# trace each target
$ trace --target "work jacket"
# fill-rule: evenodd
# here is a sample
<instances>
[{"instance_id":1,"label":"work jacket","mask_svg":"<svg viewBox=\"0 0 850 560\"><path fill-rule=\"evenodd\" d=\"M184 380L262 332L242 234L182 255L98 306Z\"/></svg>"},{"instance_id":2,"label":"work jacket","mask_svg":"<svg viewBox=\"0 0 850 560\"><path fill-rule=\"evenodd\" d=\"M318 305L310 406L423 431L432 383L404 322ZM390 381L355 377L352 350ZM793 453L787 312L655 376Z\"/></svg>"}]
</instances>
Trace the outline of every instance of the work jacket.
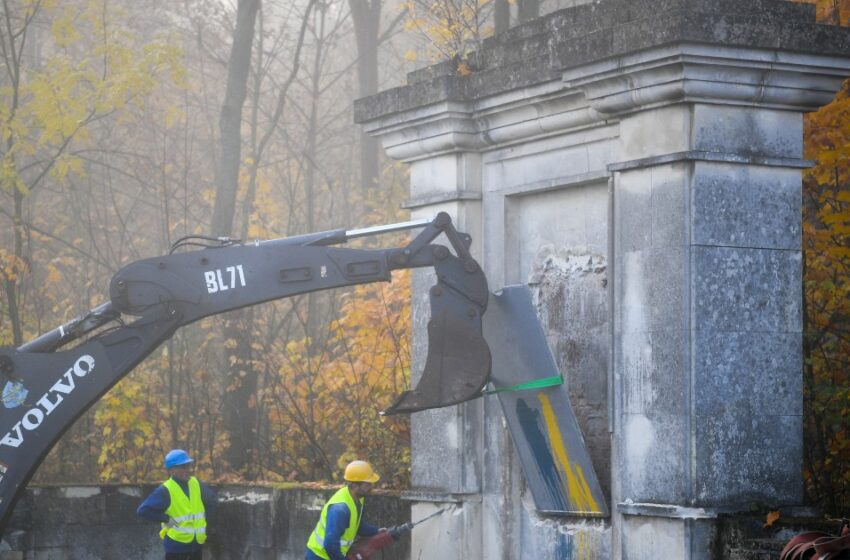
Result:
<instances>
[{"instance_id":1,"label":"work jacket","mask_svg":"<svg viewBox=\"0 0 850 560\"><path fill-rule=\"evenodd\" d=\"M352 545L357 535L362 515L361 514L364 503L364 498L359 498L359 508L351 494L348 486L344 486L333 495L324 506L319 520L307 543L307 548L317 556L325 560L329 560L330 556L325 549L325 538L328 519L328 508L335 504L345 504L349 511L349 522L347 527L343 532L340 538L339 549L344 557Z\"/></svg>"},{"instance_id":2,"label":"work jacket","mask_svg":"<svg viewBox=\"0 0 850 560\"><path fill-rule=\"evenodd\" d=\"M206 520L204 503L201 497L201 489L199 481L194 477L190 477L188 482L189 496L185 494L176 481L170 478L162 484L169 492L170 504L164 513L170 517L168 524L163 524L163 528L159 536L164 539L167 535L170 539L183 543L190 543L195 539L199 545L206 541Z\"/></svg>"}]
</instances>

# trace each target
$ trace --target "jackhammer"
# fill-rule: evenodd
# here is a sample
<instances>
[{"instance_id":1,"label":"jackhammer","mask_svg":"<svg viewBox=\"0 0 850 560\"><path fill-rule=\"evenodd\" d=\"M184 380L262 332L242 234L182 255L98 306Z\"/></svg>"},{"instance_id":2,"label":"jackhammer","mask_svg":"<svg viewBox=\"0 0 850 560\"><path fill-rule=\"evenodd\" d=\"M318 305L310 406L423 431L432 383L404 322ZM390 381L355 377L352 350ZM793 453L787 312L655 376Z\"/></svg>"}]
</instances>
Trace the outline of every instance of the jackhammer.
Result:
<instances>
[{"instance_id":1,"label":"jackhammer","mask_svg":"<svg viewBox=\"0 0 850 560\"><path fill-rule=\"evenodd\" d=\"M393 542L398 540L402 535L411 531L416 526L444 512L445 508L437 511L415 522L410 522L392 527L373 536L359 539L355 542L346 557L346 560L368 560L379 550Z\"/></svg>"}]
</instances>

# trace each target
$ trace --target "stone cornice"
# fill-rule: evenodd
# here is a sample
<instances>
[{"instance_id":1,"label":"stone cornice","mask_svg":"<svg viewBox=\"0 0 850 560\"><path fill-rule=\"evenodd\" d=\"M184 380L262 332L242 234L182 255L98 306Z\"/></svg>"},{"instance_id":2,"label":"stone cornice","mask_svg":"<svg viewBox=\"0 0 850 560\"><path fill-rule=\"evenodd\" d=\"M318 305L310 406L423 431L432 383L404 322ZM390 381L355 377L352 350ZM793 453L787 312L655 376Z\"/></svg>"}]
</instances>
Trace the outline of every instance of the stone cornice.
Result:
<instances>
[{"instance_id":1,"label":"stone cornice","mask_svg":"<svg viewBox=\"0 0 850 560\"><path fill-rule=\"evenodd\" d=\"M562 73L600 64L604 66L635 53L699 44L720 50L741 48L779 53L777 59L793 53L807 53L816 58L846 59L850 50L850 30L835 26L816 24L813 6L777 0L600 0L559 11L515 28L485 42L484 47L470 56L469 63L473 73L460 77L453 62L444 62L410 74L408 84L355 102L355 122L363 123L443 102L472 102L491 96L548 83ZM676 88L664 95L659 86L653 96L674 97L680 93ZM782 95L778 95L772 102L783 105ZM751 92L742 92L743 97L752 98ZM710 91L696 96L711 95Z\"/></svg>"},{"instance_id":2,"label":"stone cornice","mask_svg":"<svg viewBox=\"0 0 850 560\"><path fill-rule=\"evenodd\" d=\"M611 172L620 172L635 169L643 169L652 166L683 162L693 162L697 161L717 163L727 163L745 165L753 165L767 167L781 167L799 169L806 169L814 166L814 161L792 158L764 157L725 153L702 151L697 150L674 153L609 164L606 169Z\"/></svg>"},{"instance_id":3,"label":"stone cornice","mask_svg":"<svg viewBox=\"0 0 850 560\"><path fill-rule=\"evenodd\" d=\"M469 101L451 100L432 103L372 120L364 124L367 132L380 138L389 157L407 162L457 151L473 152L610 123L629 113L673 104L700 103L755 107L801 112L812 111L829 102L850 72L850 58L698 44L681 44L661 47L564 71L561 79Z\"/></svg>"},{"instance_id":4,"label":"stone cornice","mask_svg":"<svg viewBox=\"0 0 850 560\"><path fill-rule=\"evenodd\" d=\"M604 118L591 108L578 92L565 90L560 80L474 102L450 101L432 104L403 113L397 113L365 123L364 127L368 133L380 138L387 153L392 158L409 162L424 157L460 151L479 151L489 147L510 145L515 142L548 135L566 130L576 130L604 122Z\"/></svg>"},{"instance_id":5,"label":"stone cornice","mask_svg":"<svg viewBox=\"0 0 850 560\"><path fill-rule=\"evenodd\" d=\"M479 192L459 190L458 191L442 192L433 193L411 198L404 202L401 207L407 209L414 209L449 202L472 201L481 200L483 195Z\"/></svg>"},{"instance_id":6,"label":"stone cornice","mask_svg":"<svg viewBox=\"0 0 850 560\"><path fill-rule=\"evenodd\" d=\"M830 102L846 76L850 75L850 58L784 52L773 50L726 47L698 44L683 44L653 49L568 70L563 75L565 85L582 91L595 110L605 115L621 115L658 106L690 102L745 106L797 111L812 111Z\"/></svg>"}]
</instances>

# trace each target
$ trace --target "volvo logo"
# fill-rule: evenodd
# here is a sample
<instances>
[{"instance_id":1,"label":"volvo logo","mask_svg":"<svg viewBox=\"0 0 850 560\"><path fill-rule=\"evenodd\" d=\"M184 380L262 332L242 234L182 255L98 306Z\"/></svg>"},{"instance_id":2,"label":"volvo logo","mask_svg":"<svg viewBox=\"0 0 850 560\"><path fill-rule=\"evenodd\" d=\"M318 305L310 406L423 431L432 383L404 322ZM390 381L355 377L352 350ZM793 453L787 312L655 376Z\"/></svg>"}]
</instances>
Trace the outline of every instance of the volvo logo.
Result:
<instances>
[{"instance_id":1,"label":"volvo logo","mask_svg":"<svg viewBox=\"0 0 850 560\"><path fill-rule=\"evenodd\" d=\"M17 448L24 442L26 432L36 430L43 422L64 400L63 395L68 395L76 389L76 378L82 378L92 372L95 366L95 359L89 355L84 355L77 360L43 396L36 402L36 406L28 410L14 426L0 441L0 446L4 445Z\"/></svg>"}]
</instances>

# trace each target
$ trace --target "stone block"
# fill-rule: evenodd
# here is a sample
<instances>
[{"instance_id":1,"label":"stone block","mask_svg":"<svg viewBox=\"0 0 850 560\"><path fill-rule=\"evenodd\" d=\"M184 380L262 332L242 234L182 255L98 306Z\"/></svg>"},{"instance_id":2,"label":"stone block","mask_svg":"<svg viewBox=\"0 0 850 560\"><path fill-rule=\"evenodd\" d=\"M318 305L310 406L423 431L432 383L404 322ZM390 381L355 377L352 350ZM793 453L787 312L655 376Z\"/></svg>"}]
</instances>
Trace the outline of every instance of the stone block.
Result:
<instances>
[{"instance_id":1,"label":"stone block","mask_svg":"<svg viewBox=\"0 0 850 560\"><path fill-rule=\"evenodd\" d=\"M529 154L520 159L508 159L500 162L498 181L503 188L520 186L542 181L584 174L589 173L587 147L583 145L577 146L567 146L549 153Z\"/></svg>"},{"instance_id":2,"label":"stone block","mask_svg":"<svg viewBox=\"0 0 850 560\"><path fill-rule=\"evenodd\" d=\"M795 250L801 247L801 180L799 170L709 163L696 163L692 191L692 236L693 244Z\"/></svg>"},{"instance_id":3,"label":"stone block","mask_svg":"<svg viewBox=\"0 0 850 560\"><path fill-rule=\"evenodd\" d=\"M801 302L802 298L801 255L799 251L764 250L732 247L693 247L693 318L695 329L717 331L802 332Z\"/></svg>"},{"instance_id":4,"label":"stone block","mask_svg":"<svg viewBox=\"0 0 850 560\"><path fill-rule=\"evenodd\" d=\"M232 549L238 544L243 547L270 548L274 545L275 524L273 493L271 489L250 489L239 486L229 486L218 489L219 503L210 524L216 531L220 545L224 548Z\"/></svg>"},{"instance_id":5,"label":"stone block","mask_svg":"<svg viewBox=\"0 0 850 560\"><path fill-rule=\"evenodd\" d=\"M71 560L71 558L63 548L48 548L46 549L36 549L32 555L32 560Z\"/></svg>"},{"instance_id":6,"label":"stone block","mask_svg":"<svg viewBox=\"0 0 850 560\"><path fill-rule=\"evenodd\" d=\"M448 154L438 158L415 162L411 167L411 197L415 198L440 193L452 193L459 190L466 191L480 191L480 166L477 154Z\"/></svg>"},{"instance_id":7,"label":"stone block","mask_svg":"<svg viewBox=\"0 0 850 560\"><path fill-rule=\"evenodd\" d=\"M475 420L480 413L480 402L470 401L456 406L420 412L413 417L411 423L412 449L427 450L427 453L414 453L411 462L411 474L413 482L416 487L451 493L479 492L480 486L480 447L479 442L482 428Z\"/></svg>"},{"instance_id":8,"label":"stone block","mask_svg":"<svg viewBox=\"0 0 850 560\"><path fill-rule=\"evenodd\" d=\"M444 492L477 492L479 488L479 460L477 456L479 448L477 440L480 436L481 427L476 425L470 415L477 403L471 402L456 406L419 412L411 418L411 444L414 451L411 461L411 478L414 486ZM428 298L429 288L436 283L433 271L417 270L412 274L413 294L422 294L412 302L413 328L425 333L430 313ZM413 384L417 382L424 367L428 342L426 336L414 337L412 349ZM427 449L427 453L415 451ZM466 408L472 409L464 414Z\"/></svg>"},{"instance_id":9,"label":"stone block","mask_svg":"<svg viewBox=\"0 0 850 560\"><path fill-rule=\"evenodd\" d=\"M818 24L811 21L795 20L789 19L783 21L776 39L776 45L779 49L805 52L829 54L844 56L850 51L850 35L842 27Z\"/></svg>"},{"instance_id":10,"label":"stone block","mask_svg":"<svg viewBox=\"0 0 850 560\"><path fill-rule=\"evenodd\" d=\"M697 416L695 422L696 454L695 459L697 500L701 506L737 506L745 509L760 504L777 505L801 503L803 497L802 478L802 419L800 415L785 415L778 409L756 410L747 403L739 401L730 403L721 412Z\"/></svg>"},{"instance_id":11,"label":"stone block","mask_svg":"<svg viewBox=\"0 0 850 560\"><path fill-rule=\"evenodd\" d=\"M612 558L610 551L610 533L603 524L592 520L586 520L580 523L538 515L536 512L526 510L521 513L521 539L524 544L518 556L510 557L519 560L555 560L589 558Z\"/></svg>"},{"instance_id":12,"label":"stone block","mask_svg":"<svg viewBox=\"0 0 850 560\"><path fill-rule=\"evenodd\" d=\"M801 138L803 134L802 114L796 113L746 107L713 106L695 103L693 111L692 150L735 154L743 156L759 156L781 158L799 158L803 156ZM751 72L745 78L755 77Z\"/></svg>"},{"instance_id":13,"label":"stone block","mask_svg":"<svg viewBox=\"0 0 850 560\"><path fill-rule=\"evenodd\" d=\"M657 0L650 1L643 0L634 0L624 3L627 7L629 20L652 18L663 12L689 10L694 12L731 14L732 13L763 13L765 9L765 2L761 0Z\"/></svg>"},{"instance_id":14,"label":"stone block","mask_svg":"<svg viewBox=\"0 0 850 560\"><path fill-rule=\"evenodd\" d=\"M574 68L597 59L600 53L614 54L620 29L609 27L592 31L579 37L571 36L565 40L557 42L551 47L553 66L562 69Z\"/></svg>"},{"instance_id":15,"label":"stone block","mask_svg":"<svg viewBox=\"0 0 850 560\"><path fill-rule=\"evenodd\" d=\"M479 557L483 528L480 523L482 506L480 503L464 502L449 508L447 512L418 527L411 533L411 548L409 558L462 559ZM412 507L412 517L420 520L446 504L416 503Z\"/></svg>"},{"instance_id":16,"label":"stone block","mask_svg":"<svg viewBox=\"0 0 850 560\"><path fill-rule=\"evenodd\" d=\"M649 218L652 213L652 169L640 169L621 174L615 185L614 217L616 226L614 232L616 239L616 249L619 255L631 252L638 252L651 246L652 238L652 222Z\"/></svg>"},{"instance_id":17,"label":"stone block","mask_svg":"<svg viewBox=\"0 0 850 560\"><path fill-rule=\"evenodd\" d=\"M798 333L743 332L718 332L698 330L693 333L694 405L697 414L708 416L722 413L731 405L746 404L754 415L779 414L797 416L802 416L802 336Z\"/></svg>"},{"instance_id":18,"label":"stone block","mask_svg":"<svg viewBox=\"0 0 850 560\"><path fill-rule=\"evenodd\" d=\"M622 500L630 500L636 503L649 503L672 504L682 503L688 495L689 482L683 474L689 471L688 430L688 417L680 415L647 414L624 414L620 417L622 434L618 443L619 451L615 470L621 482L620 495Z\"/></svg>"},{"instance_id":19,"label":"stone block","mask_svg":"<svg viewBox=\"0 0 850 560\"><path fill-rule=\"evenodd\" d=\"M615 312L618 318L616 325L617 335L636 332L687 330L688 326L689 287L687 283L687 269L689 254L683 247L675 247L626 252L622 254L613 267L621 273L615 280L616 295L623 303Z\"/></svg>"},{"instance_id":20,"label":"stone block","mask_svg":"<svg viewBox=\"0 0 850 560\"><path fill-rule=\"evenodd\" d=\"M623 560L652 560L659 557L659 552L663 550L663 558L692 558L686 545L687 526L685 521L680 519L671 519L636 516L624 516L623 521L623 533L621 547Z\"/></svg>"},{"instance_id":21,"label":"stone block","mask_svg":"<svg viewBox=\"0 0 850 560\"><path fill-rule=\"evenodd\" d=\"M688 151L691 147L690 142L690 134L692 119L691 111L685 106L675 105L655 109L651 109L623 118L620 125L620 161L628 161ZM628 176L635 172L621 173L621 180L631 180Z\"/></svg>"},{"instance_id":22,"label":"stone block","mask_svg":"<svg viewBox=\"0 0 850 560\"><path fill-rule=\"evenodd\" d=\"M649 307L650 317L649 327L652 332L686 330L688 326L689 287L687 283L687 273L689 253L683 246L654 248L644 253L648 259L648 266L645 271L647 284L647 299L645 303Z\"/></svg>"},{"instance_id":23,"label":"stone block","mask_svg":"<svg viewBox=\"0 0 850 560\"><path fill-rule=\"evenodd\" d=\"M104 521L106 525L134 524L139 522L140 518L136 514L136 510L147 495L142 496L136 487L134 492L129 492L130 487L123 488L117 487L104 487L104 503L105 517Z\"/></svg>"},{"instance_id":24,"label":"stone block","mask_svg":"<svg viewBox=\"0 0 850 560\"><path fill-rule=\"evenodd\" d=\"M676 164L659 165L651 167L651 214L649 218L651 225L651 245L656 250L660 249L679 250L689 242L688 229L688 207L687 184L690 172L690 165L686 163L674 163Z\"/></svg>"},{"instance_id":25,"label":"stone block","mask_svg":"<svg viewBox=\"0 0 850 560\"><path fill-rule=\"evenodd\" d=\"M457 492L461 490L462 482L462 466L460 462L461 426L462 421L454 407L418 413L411 421L411 436L414 449L428 450L427 453L414 454L411 460L411 469L412 481L416 487L433 489L445 492Z\"/></svg>"},{"instance_id":26,"label":"stone block","mask_svg":"<svg viewBox=\"0 0 850 560\"><path fill-rule=\"evenodd\" d=\"M621 373L622 392L621 401L622 410L628 414L687 414L686 407L689 389L686 375L689 360L687 332L682 330L659 330L650 332L630 332L622 334L619 344L618 369Z\"/></svg>"}]
</instances>

